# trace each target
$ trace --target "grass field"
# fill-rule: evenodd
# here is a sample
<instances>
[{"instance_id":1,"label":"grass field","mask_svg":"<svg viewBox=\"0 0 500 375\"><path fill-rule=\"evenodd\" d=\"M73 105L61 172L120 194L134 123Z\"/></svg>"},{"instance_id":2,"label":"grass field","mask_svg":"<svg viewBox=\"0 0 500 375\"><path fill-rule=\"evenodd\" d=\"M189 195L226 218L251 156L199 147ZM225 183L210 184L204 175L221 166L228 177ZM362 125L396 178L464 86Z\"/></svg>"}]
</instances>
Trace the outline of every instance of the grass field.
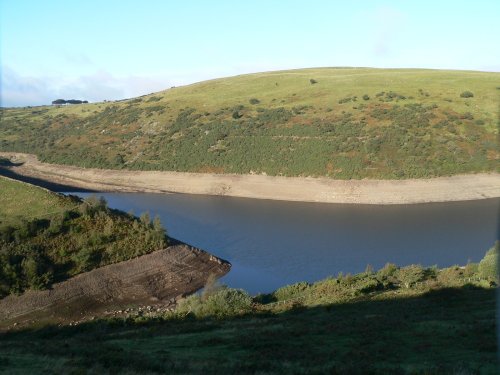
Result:
<instances>
[{"instance_id":1,"label":"grass field","mask_svg":"<svg viewBox=\"0 0 500 375\"><path fill-rule=\"evenodd\" d=\"M52 327L0 334L0 373L17 374L31 373L144 374L171 373L198 374L397 374L497 374L498 366L496 352L495 289L467 286L425 288L413 287L408 289L355 293L348 287L344 292L351 295L348 300L299 304L292 302L281 305L259 304L248 314L218 318L197 318L181 315L150 318L104 320L75 327ZM317 284L324 287L329 281Z\"/></svg>"},{"instance_id":2,"label":"grass field","mask_svg":"<svg viewBox=\"0 0 500 375\"><path fill-rule=\"evenodd\" d=\"M75 207L75 203L61 196L29 184L25 184L2 177L0 177L0 225L5 224L16 224L23 220L28 220L36 218L47 217L53 214L61 212L67 209Z\"/></svg>"},{"instance_id":3,"label":"grass field","mask_svg":"<svg viewBox=\"0 0 500 375\"><path fill-rule=\"evenodd\" d=\"M227 173L265 173L271 175L304 176L327 176L340 179L361 178L416 178L484 171L498 170L498 100L500 93L500 73L406 69L334 68L320 68L262 73L212 80L123 101L57 107L15 108L2 110L0 128L0 151L13 151L35 153L44 161L89 167ZM464 92L471 92L473 97L462 97Z\"/></svg>"}]
</instances>

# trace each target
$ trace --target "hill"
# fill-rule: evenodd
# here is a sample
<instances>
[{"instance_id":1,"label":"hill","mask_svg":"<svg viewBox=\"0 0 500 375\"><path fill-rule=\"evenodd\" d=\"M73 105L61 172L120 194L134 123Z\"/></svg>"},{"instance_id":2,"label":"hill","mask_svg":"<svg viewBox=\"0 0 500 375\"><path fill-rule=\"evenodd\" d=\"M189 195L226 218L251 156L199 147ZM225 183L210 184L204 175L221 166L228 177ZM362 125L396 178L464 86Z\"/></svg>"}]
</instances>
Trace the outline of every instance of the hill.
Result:
<instances>
[{"instance_id":1,"label":"hill","mask_svg":"<svg viewBox=\"0 0 500 375\"><path fill-rule=\"evenodd\" d=\"M41 161L97 168L301 176L325 176L337 179L377 178L381 179L420 178L466 173L495 171L498 167L497 120L500 73L405 69L335 68L319 68L245 75L203 82L129 100L71 106L1 109L0 151L35 153Z\"/></svg>"},{"instance_id":2,"label":"hill","mask_svg":"<svg viewBox=\"0 0 500 375\"><path fill-rule=\"evenodd\" d=\"M166 247L168 241L165 230L157 217L152 223L148 214L143 214L140 219L120 211L107 208L105 200L91 197L83 201L76 197L67 197L24 183L0 177L0 255L0 298L10 294L19 294L28 289L46 289L53 283L62 281L78 274L106 265L134 258Z\"/></svg>"},{"instance_id":3,"label":"hill","mask_svg":"<svg viewBox=\"0 0 500 375\"><path fill-rule=\"evenodd\" d=\"M75 327L47 327L0 333L1 352L0 373L105 373L150 374L176 373L189 374L255 374L259 373L274 374L496 374L498 369L495 330L495 298L498 273L491 273L498 256L498 246L489 251L481 263L443 269L424 268L414 265L402 268L389 264L377 272L369 268L363 273L355 275L339 275L312 284L300 283L283 287L270 294L251 297L243 291L209 284L201 295L193 295L181 301L176 311L159 313L133 312L124 317L82 323Z\"/></svg>"},{"instance_id":4,"label":"hill","mask_svg":"<svg viewBox=\"0 0 500 375\"><path fill-rule=\"evenodd\" d=\"M0 190L2 193L0 196L0 226L21 224L21 222L37 218L50 216L59 213L64 210L76 207L78 203L66 197L32 185L19 182L11 179L0 177Z\"/></svg>"}]
</instances>

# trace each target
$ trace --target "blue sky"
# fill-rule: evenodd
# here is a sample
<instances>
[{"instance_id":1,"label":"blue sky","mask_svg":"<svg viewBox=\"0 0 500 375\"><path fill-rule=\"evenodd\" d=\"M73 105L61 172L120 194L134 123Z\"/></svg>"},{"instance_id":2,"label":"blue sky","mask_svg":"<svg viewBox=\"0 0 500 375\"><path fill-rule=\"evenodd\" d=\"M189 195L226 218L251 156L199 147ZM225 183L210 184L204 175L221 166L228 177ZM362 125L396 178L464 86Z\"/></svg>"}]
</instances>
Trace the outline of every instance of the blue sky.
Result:
<instances>
[{"instance_id":1,"label":"blue sky","mask_svg":"<svg viewBox=\"0 0 500 375\"><path fill-rule=\"evenodd\" d=\"M46 104L57 98L97 101L131 97L202 80L258 71L325 66L406 67L500 71L500 21L500 0L453 1L367 1L306 0L302 1L254 0L189 0L177 1L159 0L113 1L0 0L0 30L1 106L14 106Z\"/></svg>"}]
</instances>

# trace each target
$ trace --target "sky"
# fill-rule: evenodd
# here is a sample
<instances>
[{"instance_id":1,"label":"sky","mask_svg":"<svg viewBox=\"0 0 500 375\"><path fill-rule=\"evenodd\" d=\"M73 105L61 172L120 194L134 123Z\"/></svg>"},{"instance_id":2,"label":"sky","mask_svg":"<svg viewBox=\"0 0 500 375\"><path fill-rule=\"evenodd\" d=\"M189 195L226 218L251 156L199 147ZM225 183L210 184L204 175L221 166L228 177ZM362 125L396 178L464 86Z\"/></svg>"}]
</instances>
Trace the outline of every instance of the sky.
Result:
<instances>
[{"instance_id":1,"label":"sky","mask_svg":"<svg viewBox=\"0 0 500 375\"><path fill-rule=\"evenodd\" d=\"M282 0L135 0L78 1L40 0L0 0L0 107L48 104L58 98L87 100L91 102L128 98L209 79L263 71L315 67L345 66L391 68L426 68L491 71L500 72L500 21L500 0L453 1L441 0L390 1Z\"/></svg>"}]
</instances>

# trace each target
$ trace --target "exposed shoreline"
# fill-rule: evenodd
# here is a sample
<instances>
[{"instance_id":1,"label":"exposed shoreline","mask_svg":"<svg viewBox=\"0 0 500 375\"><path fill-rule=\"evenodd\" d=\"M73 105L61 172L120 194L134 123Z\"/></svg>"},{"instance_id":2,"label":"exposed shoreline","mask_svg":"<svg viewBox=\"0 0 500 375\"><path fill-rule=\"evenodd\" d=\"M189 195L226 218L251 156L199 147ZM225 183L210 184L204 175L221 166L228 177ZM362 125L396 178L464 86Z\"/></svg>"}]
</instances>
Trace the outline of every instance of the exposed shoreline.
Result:
<instances>
[{"instance_id":1,"label":"exposed shoreline","mask_svg":"<svg viewBox=\"0 0 500 375\"><path fill-rule=\"evenodd\" d=\"M474 200L500 197L500 173L487 173L469 174L423 179L393 180L335 180L327 178L287 177L256 175L211 174L179 172L113 170L74 167L74 166L41 163L34 155L15 153L0 152L0 156L8 158L19 165L7 167L12 171L20 175L77 188L96 191L117 192L184 193L190 194L213 195L276 200L333 203L374 204L408 204Z\"/></svg>"},{"instance_id":2,"label":"exposed shoreline","mask_svg":"<svg viewBox=\"0 0 500 375\"><path fill-rule=\"evenodd\" d=\"M117 310L121 313L132 307L151 305L173 308L177 300L202 288L211 274L220 278L229 272L231 266L229 262L216 257L203 250L195 248L171 238L172 244L164 249L129 260L101 267L75 276L67 280L55 284L48 290L29 290L20 295L10 295L0 300L0 331L16 326L17 329L34 324L82 322L97 317L108 316L110 311Z\"/></svg>"}]
</instances>

